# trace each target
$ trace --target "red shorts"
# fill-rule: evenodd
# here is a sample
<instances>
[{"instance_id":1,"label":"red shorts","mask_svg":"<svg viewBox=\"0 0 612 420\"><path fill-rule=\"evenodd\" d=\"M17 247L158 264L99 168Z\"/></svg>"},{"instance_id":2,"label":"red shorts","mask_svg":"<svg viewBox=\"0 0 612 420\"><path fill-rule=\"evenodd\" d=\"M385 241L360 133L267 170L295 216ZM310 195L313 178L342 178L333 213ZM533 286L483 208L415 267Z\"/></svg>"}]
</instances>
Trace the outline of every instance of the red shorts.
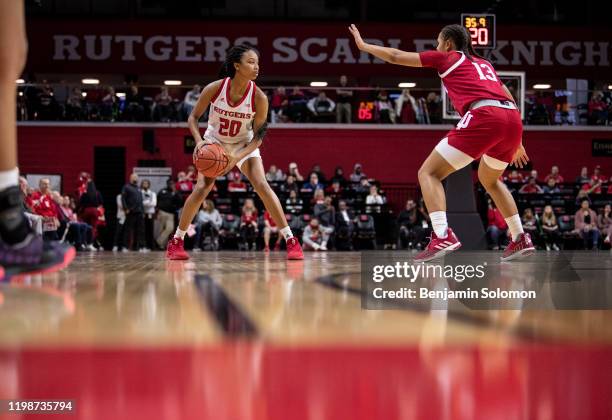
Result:
<instances>
[{"instance_id":1,"label":"red shorts","mask_svg":"<svg viewBox=\"0 0 612 420\"><path fill-rule=\"evenodd\" d=\"M446 137L436 146L436 150L456 169L460 169L475 160L483 156L487 164L495 169L503 170L512 159L521 142L523 128L520 113L516 110L490 106L484 106L466 113L456 127L448 133Z\"/></svg>"}]
</instances>

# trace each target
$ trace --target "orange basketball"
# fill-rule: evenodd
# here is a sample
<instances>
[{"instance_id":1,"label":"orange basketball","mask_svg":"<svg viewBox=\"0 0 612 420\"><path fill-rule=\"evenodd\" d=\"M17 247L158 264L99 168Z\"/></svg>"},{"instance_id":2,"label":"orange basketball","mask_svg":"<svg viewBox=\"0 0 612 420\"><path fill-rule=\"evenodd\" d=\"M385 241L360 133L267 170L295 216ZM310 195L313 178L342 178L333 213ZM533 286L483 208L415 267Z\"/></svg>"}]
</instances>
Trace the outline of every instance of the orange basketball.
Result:
<instances>
[{"instance_id":1,"label":"orange basketball","mask_svg":"<svg viewBox=\"0 0 612 420\"><path fill-rule=\"evenodd\" d=\"M206 144L197 149L194 154L194 164L199 172L203 174L205 177L214 178L220 175L226 170L229 160L223 148L217 144Z\"/></svg>"}]
</instances>

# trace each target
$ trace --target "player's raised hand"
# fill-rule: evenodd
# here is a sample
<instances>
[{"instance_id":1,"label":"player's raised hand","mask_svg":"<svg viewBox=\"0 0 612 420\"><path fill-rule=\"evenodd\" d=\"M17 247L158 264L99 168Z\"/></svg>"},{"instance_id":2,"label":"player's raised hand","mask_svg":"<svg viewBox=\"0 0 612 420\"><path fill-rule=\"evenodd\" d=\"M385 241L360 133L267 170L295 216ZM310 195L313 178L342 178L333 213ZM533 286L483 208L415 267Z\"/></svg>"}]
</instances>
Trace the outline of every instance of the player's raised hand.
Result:
<instances>
[{"instance_id":1,"label":"player's raised hand","mask_svg":"<svg viewBox=\"0 0 612 420\"><path fill-rule=\"evenodd\" d=\"M524 144L521 144L515 154L511 162L515 167L522 168L527 165L530 159L529 158L523 145Z\"/></svg>"},{"instance_id":2,"label":"player's raised hand","mask_svg":"<svg viewBox=\"0 0 612 420\"><path fill-rule=\"evenodd\" d=\"M356 26L353 24L351 24L348 29L350 31L354 38L355 42L357 46L360 50L363 50L366 44L361 37L360 33Z\"/></svg>"}]
</instances>

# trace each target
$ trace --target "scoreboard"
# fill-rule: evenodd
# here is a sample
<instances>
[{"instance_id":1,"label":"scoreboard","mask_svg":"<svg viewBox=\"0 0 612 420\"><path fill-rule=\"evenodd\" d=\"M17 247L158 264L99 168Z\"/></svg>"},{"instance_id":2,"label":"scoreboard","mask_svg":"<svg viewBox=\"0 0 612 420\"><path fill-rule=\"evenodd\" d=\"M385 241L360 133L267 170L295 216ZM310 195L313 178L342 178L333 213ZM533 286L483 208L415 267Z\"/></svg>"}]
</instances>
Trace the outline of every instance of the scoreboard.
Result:
<instances>
[{"instance_id":1,"label":"scoreboard","mask_svg":"<svg viewBox=\"0 0 612 420\"><path fill-rule=\"evenodd\" d=\"M461 15L462 26L465 27L470 34L474 48L485 49L496 49L496 29L495 24L496 20L494 14L471 14L465 13Z\"/></svg>"}]
</instances>

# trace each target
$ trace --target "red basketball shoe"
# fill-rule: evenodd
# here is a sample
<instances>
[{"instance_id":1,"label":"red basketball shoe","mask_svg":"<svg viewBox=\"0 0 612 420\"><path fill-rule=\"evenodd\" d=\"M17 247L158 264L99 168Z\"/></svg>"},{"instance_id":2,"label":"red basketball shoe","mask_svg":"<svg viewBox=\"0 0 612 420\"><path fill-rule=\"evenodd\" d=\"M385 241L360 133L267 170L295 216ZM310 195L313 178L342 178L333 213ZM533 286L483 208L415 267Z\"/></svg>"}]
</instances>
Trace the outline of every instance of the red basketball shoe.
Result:
<instances>
[{"instance_id":1,"label":"red basketball shoe","mask_svg":"<svg viewBox=\"0 0 612 420\"><path fill-rule=\"evenodd\" d=\"M435 232L432 232L429 244L425 249L414 257L414 262L425 262L442 257L447 254L460 248L462 244L461 244L451 228L447 228L447 237L441 239L436 236Z\"/></svg>"},{"instance_id":2,"label":"red basketball shoe","mask_svg":"<svg viewBox=\"0 0 612 420\"><path fill-rule=\"evenodd\" d=\"M304 258L303 252L300 243L296 237L292 237L286 241L287 255L287 260L303 260Z\"/></svg>"},{"instance_id":3,"label":"red basketball shoe","mask_svg":"<svg viewBox=\"0 0 612 420\"><path fill-rule=\"evenodd\" d=\"M510 261L525 256L532 255L535 251L535 247L534 247L529 233L521 233L517 239L517 241L511 241L507 248L505 250L503 255L501 259L503 261Z\"/></svg>"},{"instance_id":4,"label":"red basketball shoe","mask_svg":"<svg viewBox=\"0 0 612 420\"><path fill-rule=\"evenodd\" d=\"M185 260L189 259L189 255L187 253L184 249L184 240L180 238L173 237L168 243L166 257L171 260Z\"/></svg>"}]
</instances>

